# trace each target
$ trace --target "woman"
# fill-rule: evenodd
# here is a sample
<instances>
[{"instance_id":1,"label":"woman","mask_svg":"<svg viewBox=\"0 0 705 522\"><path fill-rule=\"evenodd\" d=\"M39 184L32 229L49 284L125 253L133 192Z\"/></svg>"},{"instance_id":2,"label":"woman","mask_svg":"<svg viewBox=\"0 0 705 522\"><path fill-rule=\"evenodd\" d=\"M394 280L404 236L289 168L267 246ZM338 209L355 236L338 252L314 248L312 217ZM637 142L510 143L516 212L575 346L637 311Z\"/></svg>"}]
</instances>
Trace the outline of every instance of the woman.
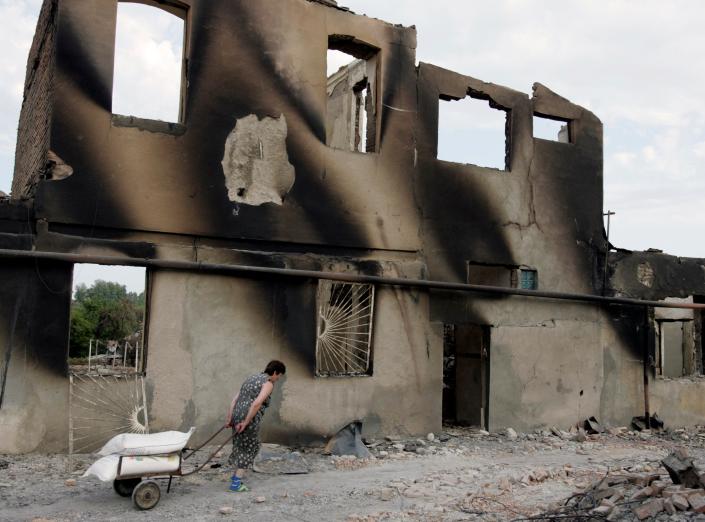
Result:
<instances>
[{"instance_id":1,"label":"woman","mask_svg":"<svg viewBox=\"0 0 705 522\"><path fill-rule=\"evenodd\" d=\"M281 361L273 360L268 363L263 373L250 376L243 383L239 392L233 399L228 413L226 426L233 428L233 449L228 462L236 470L231 480L230 490L238 492L246 491L249 489L241 482L245 472L252 464L260 449L259 429L264 412L269 405L274 385L286 371L285 365Z\"/></svg>"}]
</instances>

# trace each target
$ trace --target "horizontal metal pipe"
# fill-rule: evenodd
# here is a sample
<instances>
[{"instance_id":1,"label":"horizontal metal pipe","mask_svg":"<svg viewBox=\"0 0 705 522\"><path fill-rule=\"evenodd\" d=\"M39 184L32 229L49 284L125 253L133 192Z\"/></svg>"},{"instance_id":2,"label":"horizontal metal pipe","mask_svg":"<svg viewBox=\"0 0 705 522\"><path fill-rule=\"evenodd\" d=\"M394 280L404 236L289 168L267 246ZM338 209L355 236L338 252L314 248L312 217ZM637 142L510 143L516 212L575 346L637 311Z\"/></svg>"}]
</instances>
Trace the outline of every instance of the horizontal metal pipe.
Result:
<instances>
[{"instance_id":1,"label":"horizontal metal pipe","mask_svg":"<svg viewBox=\"0 0 705 522\"><path fill-rule=\"evenodd\" d=\"M285 268L265 267L186 261L151 259L143 259L109 256L100 256L49 252L0 249L0 258L17 258L58 261L72 263L89 263L93 264L131 266L187 271L195 271L219 273L223 272L247 275L272 275L286 277L329 280L403 287L468 292L504 296L510 295L527 297L585 302L661 308L690 309L705 310L705 304L666 302L617 297L610 297L587 294L542 291L439 281L388 277Z\"/></svg>"}]
</instances>

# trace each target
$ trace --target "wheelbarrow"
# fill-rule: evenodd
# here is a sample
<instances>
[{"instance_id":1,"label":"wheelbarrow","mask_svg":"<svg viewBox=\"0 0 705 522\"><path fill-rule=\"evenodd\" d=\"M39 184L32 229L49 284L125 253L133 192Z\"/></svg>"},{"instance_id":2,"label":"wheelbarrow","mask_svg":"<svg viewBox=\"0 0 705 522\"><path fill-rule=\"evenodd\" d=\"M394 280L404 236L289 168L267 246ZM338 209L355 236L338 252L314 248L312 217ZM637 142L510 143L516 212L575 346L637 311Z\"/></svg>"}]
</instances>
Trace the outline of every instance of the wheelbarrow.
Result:
<instances>
[{"instance_id":1,"label":"wheelbarrow","mask_svg":"<svg viewBox=\"0 0 705 522\"><path fill-rule=\"evenodd\" d=\"M170 492L173 479L177 477L185 477L201 471L232 438L228 437L203 463L188 470L184 469L184 462L190 458L219 435L227 427L224 426L197 448L184 448L171 453L142 455L138 454L130 455L120 455L117 464L117 473L113 481L113 487L116 493L123 497L131 497L134 506L141 510L148 510L154 508L159 502L161 498L161 489L158 480L168 480L166 492Z\"/></svg>"}]
</instances>

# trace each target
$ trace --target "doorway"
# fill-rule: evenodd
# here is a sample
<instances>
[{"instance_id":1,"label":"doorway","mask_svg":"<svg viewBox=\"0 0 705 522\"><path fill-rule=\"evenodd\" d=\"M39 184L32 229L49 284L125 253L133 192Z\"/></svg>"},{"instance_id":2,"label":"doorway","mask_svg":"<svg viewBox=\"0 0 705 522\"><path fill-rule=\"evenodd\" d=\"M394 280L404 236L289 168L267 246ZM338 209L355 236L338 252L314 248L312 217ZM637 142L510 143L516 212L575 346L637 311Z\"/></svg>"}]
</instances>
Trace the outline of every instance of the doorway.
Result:
<instances>
[{"instance_id":1,"label":"doorway","mask_svg":"<svg viewBox=\"0 0 705 522\"><path fill-rule=\"evenodd\" d=\"M445 324L444 329L444 364L443 387L443 419L446 423L469 426L476 426L486 430L488 423L489 368L490 346L490 327L482 325L463 325Z\"/></svg>"}]
</instances>

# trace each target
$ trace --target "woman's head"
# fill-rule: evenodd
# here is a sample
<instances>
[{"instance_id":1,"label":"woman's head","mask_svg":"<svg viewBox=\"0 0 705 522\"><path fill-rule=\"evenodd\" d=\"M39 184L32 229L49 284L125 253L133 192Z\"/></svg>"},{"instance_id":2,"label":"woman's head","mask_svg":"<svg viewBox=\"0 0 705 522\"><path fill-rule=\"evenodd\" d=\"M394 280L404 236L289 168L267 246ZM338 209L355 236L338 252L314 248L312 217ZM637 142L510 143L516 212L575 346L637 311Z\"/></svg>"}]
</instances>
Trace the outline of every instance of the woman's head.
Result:
<instances>
[{"instance_id":1,"label":"woman's head","mask_svg":"<svg viewBox=\"0 0 705 522\"><path fill-rule=\"evenodd\" d=\"M264 373L275 379L271 380L276 380L282 375L286 373L286 368L284 364L280 361L276 360L271 360L267 365L264 371Z\"/></svg>"}]
</instances>

